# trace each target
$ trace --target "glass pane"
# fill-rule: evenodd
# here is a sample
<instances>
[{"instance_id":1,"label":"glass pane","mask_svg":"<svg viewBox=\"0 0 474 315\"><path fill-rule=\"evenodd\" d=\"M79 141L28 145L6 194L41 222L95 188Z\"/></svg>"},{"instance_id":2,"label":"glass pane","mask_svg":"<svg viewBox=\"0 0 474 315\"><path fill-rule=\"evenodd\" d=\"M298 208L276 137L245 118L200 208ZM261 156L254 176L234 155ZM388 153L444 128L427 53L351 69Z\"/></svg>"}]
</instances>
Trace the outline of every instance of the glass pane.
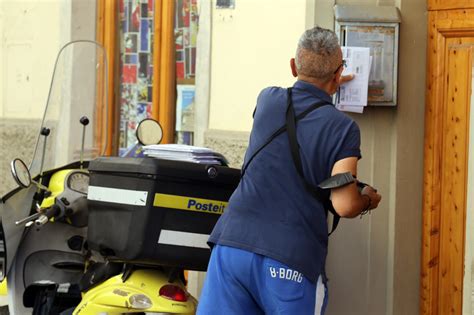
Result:
<instances>
[{"instance_id":1,"label":"glass pane","mask_svg":"<svg viewBox=\"0 0 474 315\"><path fill-rule=\"evenodd\" d=\"M176 61L177 94L176 105L176 142L183 144L193 144L194 118L195 77L196 63L196 58L197 36L199 25L199 19L197 7L197 0L176 0L175 19L175 39Z\"/></svg>"},{"instance_id":2,"label":"glass pane","mask_svg":"<svg viewBox=\"0 0 474 315\"><path fill-rule=\"evenodd\" d=\"M348 25L343 28L341 35L345 46L360 47L369 47L371 58L371 68L369 76L369 84L368 99L369 103L393 103L395 100L394 80L396 80L396 72L394 71L396 67L396 43L397 33L396 26L386 26Z\"/></svg>"},{"instance_id":3,"label":"glass pane","mask_svg":"<svg viewBox=\"0 0 474 315\"><path fill-rule=\"evenodd\" d=\"M175 21L176 73L177 81L179 82L187 79L191 79L193 85L194 83L196 64L196 47L198 27L198 23L197 0L176 0Z\"/></svg>"},{"instance_id":4,"label":"glass pane","mask_svg":"<svg viewBox=\"0 0 474 315\"><path fill-rule=\"evenodd\" d=\"M120 129L119 153L123 154L128 148L136 143L135 130L138 122L151 116L153 72L153 41L154 19L154 0L120 0L120 24L121 22L120 34Z\"/></svg>"}]
</instances>

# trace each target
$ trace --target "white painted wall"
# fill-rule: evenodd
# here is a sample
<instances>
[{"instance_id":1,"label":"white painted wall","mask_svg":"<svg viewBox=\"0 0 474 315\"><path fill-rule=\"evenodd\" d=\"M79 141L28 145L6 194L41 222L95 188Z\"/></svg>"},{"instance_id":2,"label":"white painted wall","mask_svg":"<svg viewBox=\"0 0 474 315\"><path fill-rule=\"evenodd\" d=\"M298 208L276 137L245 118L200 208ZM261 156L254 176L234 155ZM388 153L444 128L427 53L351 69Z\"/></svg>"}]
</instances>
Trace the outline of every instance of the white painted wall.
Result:
<instances>
[{"instance_id":1,"label":"white painted wall","mask_svg":"<svg viewBox=\"0 0 474 315\"><path fill-rule=\"evenodd\" d=\"M249 131L252 124L252 113L256 103L256 97L263 87L274 85L290 86L294 81L290 71L289 61L294 55L296 48L296 39L305 31L306 0L235 0L235 9L216 9L214 0L212 8L211 67L209 129L220 129L238 131Z\"/></svg>"},{"instance_id":2,"label":"white painted wall","mask_svg":"<svg viewBox=\"0 0 474 315\"><path fill-rule=\"evenodd\" d=\"M0 35L2 39L0 47L0 119L38 119L38 124L43 115L47 101L56 58L60 50L64 45L72 40L81 39L94 40L96 31L96 0L0 0ZM53 107L48 110L48 119L60 119L69 121L73 124L80 124L75 117L73 122L72 117L78 116L81 108L75 107L70 110L66 103L71 98L81 96L85 99L84 90L91 93L96 90L85 84L94 85L94 81L89 79L84 80L85 76L94 74L94 70L84 73L87 69L82 69L78 66L73 69L74 73L68 73L67 81L61 78L56 78L54 92L51 100ZM69 129L63 129L56 133L62 143L68 143L69 149L64 146L57 147L54 155L57 163L68 162L80 146L81 138L75 134L71 134ZM59 109L60 105L64 111L59 118ZM61 85L64 90L58 90ZM25 160L30 158L24 155Z\"/></svg>"},{"instance_id":3,"label":"white painted wall","mask_svg":"<svg viewBox=\"0 0 474 315\"><path fill-rule=\"evenodd\" d=\"M0 34L1 38L0 49L0 117L9 118L41 118L46 100L55 59L61 40L61 31L65 29L63 24L62 9L67 1L47 0L1 0L0 5Z\"/></svg>"}]
</instances>

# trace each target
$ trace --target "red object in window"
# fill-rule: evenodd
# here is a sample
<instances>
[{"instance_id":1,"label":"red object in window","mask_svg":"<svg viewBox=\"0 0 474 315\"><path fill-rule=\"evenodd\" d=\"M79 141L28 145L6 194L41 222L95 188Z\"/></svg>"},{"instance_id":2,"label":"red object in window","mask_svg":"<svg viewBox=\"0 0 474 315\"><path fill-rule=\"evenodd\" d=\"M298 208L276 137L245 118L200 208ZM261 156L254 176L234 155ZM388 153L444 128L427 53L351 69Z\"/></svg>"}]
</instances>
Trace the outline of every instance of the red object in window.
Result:
<instances>
[{"instance_id":1,"label":"red object in window","mask_svg":"<svg viewBox=\"0 0 474 315\"><path fill-rule=\"evenodd\" d=\"M148 0L148 13L149 17L152 17L153 16L154 8L154 0Z\"/></svg>"},{"instance_id":2,"label":"red object in window","mask_svg":"<svg viewBox=\"0 0 474 315\"><path fill-rule=\"evenodd\" d=\"M138 31L139 30L140 22L140 7L138 3L134 9L133 13L132 14L132 18L131 20L133 28L134 29Z\"/></svg>"},{"instance_id":3,"label":"red object in window","mask_svg":"<svg viewBox=\"0 0 474 315\"><path fill-rule=\"evenodd\" d=\"M180 79L183 79L185 76L185 66L184 62L177 62L176 65L176 77Z\"/></svg>"},{"instance_id":4,"label":"red object in window","mask_svg":"<svg viewBox=\"0 0 474 315\"><path fill-rule=\"evenodd\" d=\"M186 1L183 4L182 11L183 23L184 27L189 27L190 25L190 3Z\"/></svg>"},{"instance_id":5,"label":"red object in window","mask_svg":"<svg viewBox=\"0 0 474 315\"><path fill-rule=\"evenodd\" d=\"M136 83L137 81L137 66L135 65L125 65L123 66L122 75L122 83L126 84L129 83Z\"/></svg>"}]
</instances>

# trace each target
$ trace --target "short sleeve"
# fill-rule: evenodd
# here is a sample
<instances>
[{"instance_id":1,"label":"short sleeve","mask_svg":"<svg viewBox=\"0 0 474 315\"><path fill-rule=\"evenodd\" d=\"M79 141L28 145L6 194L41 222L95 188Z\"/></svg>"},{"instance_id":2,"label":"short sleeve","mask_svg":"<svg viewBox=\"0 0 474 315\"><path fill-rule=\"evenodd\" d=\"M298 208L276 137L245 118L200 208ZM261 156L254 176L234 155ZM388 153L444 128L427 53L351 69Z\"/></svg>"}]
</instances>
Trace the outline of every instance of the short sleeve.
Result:
<instances>
[{"instance_id":1,"label":"short sleeve","mask_svg":"<svg viewBox=\"0 0 474 315\"><path fill-rule=\"evenodd\" d=\"M359 159L361 158L360 145L360 130L357 124L352 120L349 126L343 136L342 143L340 149L336 155L335 162L345 158L352 157L356 157Z\"/></svg>"}]
</instances>

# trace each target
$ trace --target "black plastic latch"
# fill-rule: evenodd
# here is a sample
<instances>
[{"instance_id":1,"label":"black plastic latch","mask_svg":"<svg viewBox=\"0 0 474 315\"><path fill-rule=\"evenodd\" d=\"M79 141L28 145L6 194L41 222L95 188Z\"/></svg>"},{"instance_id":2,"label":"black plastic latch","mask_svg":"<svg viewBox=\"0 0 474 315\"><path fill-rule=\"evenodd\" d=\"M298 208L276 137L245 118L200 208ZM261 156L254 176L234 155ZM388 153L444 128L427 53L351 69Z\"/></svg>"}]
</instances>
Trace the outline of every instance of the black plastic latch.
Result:
<instances>
[{"instance_id":1,"label":"black plastic latch","mask_svg":"<svg viewBox=\"0 0 474 315\"><path fill-rule=\"evenodd\" d=\"M352 183L356 180L351 173L352 172L348 172L344 173L341 173L334 175L320 183L318 187L322 189L332 189L342 187Z\"/></svg>"}]
</instances>

